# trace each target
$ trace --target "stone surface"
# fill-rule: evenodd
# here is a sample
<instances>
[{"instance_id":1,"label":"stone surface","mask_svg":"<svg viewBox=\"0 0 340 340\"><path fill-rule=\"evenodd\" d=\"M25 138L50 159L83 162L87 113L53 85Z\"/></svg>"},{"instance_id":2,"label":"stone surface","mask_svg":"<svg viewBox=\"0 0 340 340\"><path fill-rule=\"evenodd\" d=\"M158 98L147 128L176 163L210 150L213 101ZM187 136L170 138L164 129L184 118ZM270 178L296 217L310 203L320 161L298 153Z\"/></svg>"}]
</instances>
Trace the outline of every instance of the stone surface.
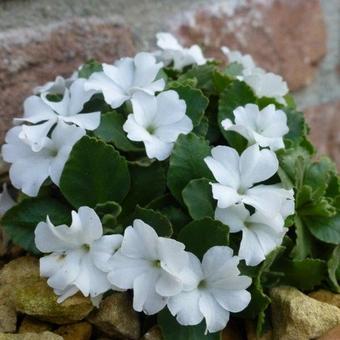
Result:
<instances>
[{"instance_id":1,"label":"stone surface","mask_svg":"<svg viewBox=\"0 0 340 340\"><path fill-rule=\"evenodd\" d=\"M88 340L91 338L92 330L92 325L87 322L82 322L78 323L72 324L62 326L55 331L55 333L63 337L64 340Z\"/></svg>"},{"instance_id":2,"label":"stone surface","mask_svg":"<svg viewBox=\"0 0 340 340\"><path fill-rule=\"evenodd\" d=\"M330 304L340 308L340 294L334 293L333 293L330 291L325 290L321 289L321 290L316 291L309 294L309 296L316 300Z\"/></svg>"},{"instance_id":3,"label":"stone surface","mask_svg":"<svg viewBox=\"0 0 340 340\"><path fill-rule=\"evenodd\" d=\"M140 324L138 314L133 310L131 300L127 293L114 293L102 301L98 310L94 310L89 317L88 321L101 331L112 337L123 337L131 339L139 339L140 335Z\"/></svg>"},{"instance_id":4,"label":"stone surface","mask_svg":"<svg viewBox=\"0 0 340 340\"><path fill-rule=\"evenodd\" d=\"M22 105L24 98L31 94L34 87L54 79L59 74L66 76L70 75L79 65L92 58L110 63L118 57L131 55L134 51L133 39L129 29L116 19L79 18L72 20L26 30L21 32L15 30L0 34L0 110L1 114L0 125L0 145L3 140L5 131L10 125L13 117L22 115Z\"/></svg>"},{"instance_id":5,"label":"stone surface","mask_svg":"<svg viewBox=\"0 0 340 340\"><path fill-rule=\"evenodd\" d=\"M258 64L268 70L282 75L287 81L291 90L296 90L311 83L319 62L326 53L326 31L319 0L301 0L297 1L285 0L269 0L267 1L243 1L241 6L234 9L229 5L221 3L200 7L195 13L190 13L178 20L177 29L170 20L170 28L181 36L183 41L189 45L196 43L202 45L207 55L221 57L220 47L225 45L229 47L252 55Z\"/></svg>"},{"instance_id":6,"label":"stone surface","mask_svg":"<svg viewBox=\"0 0 340 340\"><path fill-rule=\"evenodd\" d=\"M57 303L57 297L52 290L47 284L45 279L41 279L39 280L26 280L25 284L14 287L14 301L17 311L34 317L46 321L58 324L65 324L75 322L83 319L92 311L93 307L90 299L86 298L79 293L69 298L62 303L61 304Z\"/></svg>"},{"instance_id":7,"label":"stone surface","mask_svg":"<svg viewBox=\"0 0 340 340\"><path fill-rule=\"evenodd\" d=\"M146 333L144 335L141 339L142 340L163 340L162 332L158 326L154 326Z\"/></svg>"},{"instance_id":8,"label":"stone surface","mask_svg":"<svg viewBox=\"0 0 340 340\"><path fill-rule=\"evenodd\" d=\"M20 325L18 333L22 334L25 333L41 333L46 331L50 331L53 328L51 324L26 316L25 316Z\"/></svg>"},{"instance_id":9,"label":"stone surface","mask_svg":"<svg viewBox=\"0 0 340 340\"><path fill-rule=\"evenodd\" d=\"M38 263L37 259L27 256L14 260L7 264L1 269L0 274L0 332L14 332L16 328L17 319L15 306L13 300L13 289L17 284L21 282L25 282L29 277L39 278Z\"/></svg>"},{"instance_id":10,"label":"stone surface","mask_svg":"<svg viewBox=\"0 0 340 340\"><path fill-rule=\"evenodd\" d=\"M15 334L6 334L0 333L0 340L62 340L64 339L60 336L54 333L50 332L44 332L42 333L35 333Z\"/></svg>"},{"instance_id":11,"label":"stone surface","mask_svg":"<svg viewBox=\"0 0 340 340\"><path fill-rule=\"evenodd\" d=\"M72 323L83 319L92 311L93 306L89 298L85 298L80 294L76 294L65 301L61 304L57 303L57 297L52 290L47 284L45 278L40 278L39 271L39 264L38 259L29 256L16 259L4 266L0 273L0 286L7 293L6 298L7 303L13 303L17 311L42 320L60 324Z\"/></svg>"},{"instance_id":12,"label":"stone surface","mask_svg":"<svg viewBox=\"0 0 340 340\"><path fill-rule=\"evenodd\" d=\"M16 331L17 319L16 310L12 302L13 301L11 301L7 299L8 295L8 290L3 288L5 287L0 285L0 332L14 332ZM1 278L1 274L0 272L0 276Z\"/></svg>"},{"instance_id":13,"label":"stone surface","mask_svg":"<svg viewBox=\"0 0 340 340\"><path fill-rule=\"evenodd\" d=\"M318 340L339 340L340 338L340 325L332 329L322 336L317 339Z\"/></svg>"},{"instance_id":14,"label":"stone surface","mask_svg":"<svg viewBox=\"0 0 340 340\"><path fill-rule=\"evenodd\" d=\"M292 287L278 287L272 289L271 293L272 303L271 307L272 311L273 335L273 339L288 340L302 340L313 339L321 336L334 327L340 324L340 310L336 307L316 300L311 298Z\"/></svg>"},{"instance_id":15,"label":"stone surface","mask_svg":"<svg viewBox=\"0 0 340 340\"><path fill-rule=\"evenodd\" d=\"M305 114L306 119L311 128L310 135L311 140L317 146L319 154L328 154L336 163L339 170L340 168L340 101L336 102L324 104L306 109Z\"/></svg>"}]
</instances>

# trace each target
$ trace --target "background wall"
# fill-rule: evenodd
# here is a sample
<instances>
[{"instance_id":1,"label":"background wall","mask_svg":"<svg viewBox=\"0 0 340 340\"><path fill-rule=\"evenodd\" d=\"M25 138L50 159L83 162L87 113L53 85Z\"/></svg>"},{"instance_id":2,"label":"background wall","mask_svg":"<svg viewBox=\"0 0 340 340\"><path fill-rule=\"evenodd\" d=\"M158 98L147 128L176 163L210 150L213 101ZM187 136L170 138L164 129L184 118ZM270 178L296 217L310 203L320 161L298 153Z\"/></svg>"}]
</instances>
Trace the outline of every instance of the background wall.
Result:
<instances>
[{"instance_id":1,"label":"background wall","mask_svg":"<svg viewBox=\"0 0 340 340\"><path fill-rule=\"evenodd\" d=\"M101 61L111 62L118 57L130 55L141 49L149 50L155 47L154 34L159 31L171 31L185 44L199 43L207 55L218 56L220 46L224 45L252 54L258 64L267 69L280 74L287 80L296 97L300 109L304 109L312 130L312 138L318 145L322 153L327 153L340 164L340 0L156 0L0 0L0 145L3 140L4 132L10 125L12 118L21 114L23 99L31 93L32 88L54 78L58 74L67 75L86 59L95 58Z\"/></svg>"}]
</instances>

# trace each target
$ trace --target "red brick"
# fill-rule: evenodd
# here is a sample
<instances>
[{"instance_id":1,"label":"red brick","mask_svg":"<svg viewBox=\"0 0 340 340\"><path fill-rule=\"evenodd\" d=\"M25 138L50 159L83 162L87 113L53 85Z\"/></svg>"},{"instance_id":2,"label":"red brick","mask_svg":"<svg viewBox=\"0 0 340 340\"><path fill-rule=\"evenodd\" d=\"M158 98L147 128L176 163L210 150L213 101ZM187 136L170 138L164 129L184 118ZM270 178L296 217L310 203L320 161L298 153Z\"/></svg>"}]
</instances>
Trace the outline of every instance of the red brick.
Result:
<instances>
[{"instance_id":1,"label":"red brick","mask_svg":"<svg viewBox=\"0 0 340 340\"><path fill-rule=\"evenodd\" d=\"M317 146L319 154L328 154L337 164L338 169L340 169L340 136L339 132L340 128L340 101L321 105L307 109L305 112L306 119L311 128L310 136L313 143Z\"/></svg>"},{"instance_id":2,"label":"red brick","mask_svg":"<svg viewBox=\"0 0 340 340\"><path fill-rule=\"evenodd\" d=\"M228 8L207 5L187 14L184 19L178 23L174 30L175 34L179 35L184 43L189 44L197 43L203 46L207 55L222 57L219 47L225 45L230 48L251 54L259 65L270 71L280 74L287 80L291 90L296 90L309 84L313 79L317 65L326 52L326 31L319 0L248 0L247 5L236 8L232 16L228 12Z\"/></svg>"},{"instance_id":3,"label":"red brick","mask_svg":"<svg viewBox=\"0 0 340 340\"><path fill-rule=\"evenodd\" d=\"M9 127L13 117L22 115L22 105L24 98L31 94L34 87L54 79L59 74L66 76L70 74L81 64L89 59L94 58L100 61L110 62L119 57L131 55L134 53L134 42L130 29L120 23L116 23L111 20L103 20L92 18L83 19L75 18L75 19L44 27L39 27L34 30L24 29L4 33L0 35L0 145L3 140L5 130Z\"/></svg>"}]
</instances>

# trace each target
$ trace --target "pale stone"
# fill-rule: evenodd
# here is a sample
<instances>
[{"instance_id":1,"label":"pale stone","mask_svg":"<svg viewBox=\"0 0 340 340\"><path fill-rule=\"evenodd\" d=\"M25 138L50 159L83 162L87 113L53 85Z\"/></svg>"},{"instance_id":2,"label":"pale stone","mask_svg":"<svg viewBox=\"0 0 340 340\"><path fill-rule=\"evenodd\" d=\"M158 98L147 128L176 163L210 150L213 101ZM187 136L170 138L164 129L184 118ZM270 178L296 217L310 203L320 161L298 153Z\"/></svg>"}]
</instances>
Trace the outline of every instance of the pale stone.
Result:
<instances>
[{"instance_id":1,"label":"pale stone","mask_svg":"<svg viewBox=\"0 0 340 340\"><path fill-rule=\"evenodd\" d=\"M316 300L330 304L340 308L340 294L334 293L333 293L330 291L325 290L321 289L321 290L316 291L309 294L309 296Z\"/></svg>"},{"instance_id":2,"label":"pale stone","mask_svg":"<svg viewBox=\"0 0 340 340\"><path fill-rule=\"evenodd\" d=\"M54 332L57 334L63 337L64 340L88 340L91 338L92 330L92 325L87 322L80 322L78 323L61 326Z\"/></svg>"},{"instance_id":3,"label":"pale stone","mask_svg":"<svg viewBox=\"0 0 340 340\"><path fill-rule=\"evenodd\" d=\"M60 336L54 333L50 332L44 332L42 333L34 333L14 334L8 334L0 333L0 340L62 340L64 339Z\"/></svg>"},{"instance_id":4,"label":"pale stone","mask_svg":"<svg viewBox=\"0 0 340 340\"><path fill-rule=\"evenodd\" d=\"M272 311L273 335L274 340L304 340L318 338L332 328L340 324L340 310L336 307L316 300L311 298L292 287L283 286L272 289L270 294L272 299L272 303L271 307Z\"/></svg>"},{"instance_id":5,"label":"pale stone","mask_svg":"<svg viewBox=\"0 0 340 340\"><path fill-rule=\"evenodd\" d=\"M50 331L52 329L52 325L42 321L26 316L25 316L20 325L18 333L22 334L25 333L41 333L46 331Z\"/></svg>"},{"instance_id":6,"label":"pale stone","mask_svg":"<svg viewBox=\"0 0 340 340\"><path fill-rule=\"evenodd\" d=\"M127 293L114 293L102 301L98 310L93 311L88 319L94 326L104 333L113 337L120 337L132 339L139 339L140 335L140 323L138 314L133 310L131 300Z\"/></svg>"}]
</instances>

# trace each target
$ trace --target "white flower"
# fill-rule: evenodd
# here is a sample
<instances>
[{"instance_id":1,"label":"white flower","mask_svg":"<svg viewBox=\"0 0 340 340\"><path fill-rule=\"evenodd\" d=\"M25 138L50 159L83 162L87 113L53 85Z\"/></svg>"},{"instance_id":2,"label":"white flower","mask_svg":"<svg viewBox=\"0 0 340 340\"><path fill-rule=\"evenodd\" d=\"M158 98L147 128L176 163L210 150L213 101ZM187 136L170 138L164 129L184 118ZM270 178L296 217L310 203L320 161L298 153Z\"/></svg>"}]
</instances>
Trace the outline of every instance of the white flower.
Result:
<instances>
[{"instance_id":1,"label":"white flower","mask_svg":"<svg viewBox=\"0 0 340 340\"><path fill-rule=\"evenodd\" d=\"M35 242L38 249L44 253L52 253L49 255L45 256L40 259L40 272L42 276L48 278L47 282L49 286L53 288L56 294L60 296L58 300L59 303L80 290L84 296L89 296L94 299L110 289L111 285L107 279L107 275L101 268L120 246L122 238L122 235L111 235L103 236L103 231L101 222L94 210L88 207L80 207L78 212L72 211L72 223L70 227L66 225L54 226L48 216L46 222L42 222L37 225L35 232Z\"/></svg>"},{"instance_id":2,"label":"white flower","mask_svg":"<svg viewBox=\"0 0 340 340\"><path fill-rule=\"evenodd\" d=\"M113 65L103 64L103 72L97 72L93 73L85 84L85 88L89 90L94 90L102 92L105 100L112 108L116 108L122 105L125 101L130 100L134 93L141 91L145 92L151 95L158 91L162 91L165 86L165 82L163 79L155 80L158 74L163 65L162 63L157 63L155 57L149 53L142 52L137 54L134 58L123 58L119 60Z\"/></svg>"},{"instance_id":3,"label":"white flower","mask_svg":"<svg viewBox=\"0 0 340 340\"><path fill-rule=\"evenodd\" d=\"M277 217L282 208L283 197L287 196L291 197L291 191L285 190L277 185L254 185L268 179L276 173L279 165L275 153L267 149L260 150L258 145L254 144L246 149L241 156L232 148L225 146L218 146L212 149L212 157L206 157L205 161L218 183L211 183L212 187L213 197L218 201L217 206L223 209L239 203L243 203L252 206L267 217L272 218Z\"/></svg>"},{"instance_id":4,"label":"white flower","mask_svg":"<svg viewBox=\"0 0 340 340\"><path fill-rule=\"evenodd\" d=\"M259 212L250 215L249 211L245 208L243 204L239 204L225 209L222 209L217 207L215 213L215 218L227 225L228 225L231 233L242 231L242 238L239 251L239 257L245 260L246 264L250 266L255 266L264 260L269 253L282 243L283 237L287 230L284 226L284 222L282 218L277 218L269 219Z\"/></svg>"},{"instance_id":5,"label":"white flower","mask_svg":"<svg viewBox=\"0 0 340 340\"><path fill-rule=\"evenodd\" d=\"M221 122L223 128L227 131L229 130L237 132L247 139L250 145L256 143L263 147L268 147L274 151L284 147L283 136L288 133L289 130L287 124L287 117L285 112L281 110L276 110L275 105L271 104L259 111L259 107L255 104L248 104L243 107L238 107L233 111L235 118L235 123L234 125L230 119L226 119Z\"/></svg>"},{"instance_id":6,"label":"white flower","mask_svg":"<svg viewBox=\"0 0 340 340\"><path fill-rule=\"evenodd\" d=\"M148 158L155 158L159 160L164 160L168 158L179 135L182 134L187 134L194 128L191 120L186 114L186 105L185 101L179 98L177 92L170 90L160 93L157 97L151 96L141 92L135 94L132 100L133 112L128 118L123 127L124 131L127 132L127 136L130 140L144 143Z\"/></svg>"},{"instance_id":7,"label":"white flower","mask_svg":"<svg viewBox=\"0 0 340 340\"><path fill-rule=\"evenodd\" d=\"M76 70L69 78L65 78L61 76L57 76L54 81L48 82L45 84L41 86L34 88L33 93L37 95L44 93L55 94L63 94L66 88L69 88L74 81L78 78L78 73Z\"/></svg>"},{"instance_id":8,"label":"white flower","mask_svg":"<svg viewBox=\"0 0 340 340\"><path fill-rule=\"evenodd\" d=\"M4 215L6 212L16 204L15 202L10 195L7 189L7 185L5 184L3 184L3 190L1 194L0 195L0 216Z\"/></svg>"},{"instance_id":9,"label":"white flower","mask_svg":"<svg viewBox=\"0 0 340 340\"><path fill-rule=\"evenodd\" d=\"M133 226L129 226L125 231L123 241L120 249L112 258L110 262L111 270L108 276L109 281L116 286L122 289L133 289L133 306L136 311L143 312L150 315L158 312L165 307L168 297L176 295L182 290L182 282L177 275L188 265L188 256L184 249L185 248L183 244L175 240L158 236L154 229L140 220L134 220Z\"/></svg>"},{"instance_id":10,"label":"white flower","mask_svg":"<svg viewBox=\"0 0 340 340\"><path fill-rule=\"evenodd\" d=\"M255 94L259 97L267 97L274 98L280 103L285 104L284 96L289 92L288 87L286 82L282 78L282 77L273 73L267 72L261 68L257 67L250 55L243 55L237 51L231 51L226 47L222 47L222 51L228 58L230 62L236 62L242 65L243 69L241 74L237 78L244 81L254 90Z\"/></svg>"},{"instance_id":11,"label":"white flower","mask_svg":"<svg viewBox=\"0 0 340 340\"><path fill-rule=\"evenodd\" d=\"M161 56L162 60L167 64L174 63L174 69L181 70L185 67L193 64L202 65L206 63L207 61L203 55L201 48L197 45L194 45L189 48L185 48L180 45L175 37L169 33L159 33L156 35L157 39L157 46L163 50Z\"/></svg>"},{"instance_id":12,"label":"white flower","mask_svg":"<svg viewBox=\"0 0 340 340\"><path fill-rule=\"evenodd\" d=\"M24 118L15 119L15 122L26 122L37 125L22 125L22 131L19 137L31 145L33 151L38 151L42 148L45 138L55 124L62 121L66 123L74 124L86 130L94 130L100 125L100 112L80 113L83 109L85 103L89 101L95 91L85 91L84 87L85 79L78 79L72 83L69 89L66 86L62 95L62 100L57 102L48 100L49 92L42 93L40 97L36 96L31 96L24 101Z\"/></svg>"},{"instance_id":13,"label":"white flower","mask_svg":"<svg viewBox=\"0 0 340 340\"><path fill-rule=\"evenodd\" d=\"M12 183L16 188L20 189L26 194L30 196L36 196L43 182L49 177L57 185L59 185L59 181L65 164L68 158L74 144L85 135L85 130L73 125L69 125L61 121L52 132L51 137L44 137L42 148L38 152L34 152L26 142L19 137L22 127L14 127L8 132L5 140L6 144L2 148L3 159L7 162L12 164L9 171L10 178Z\"/></svg>"},{"instance_id":14,"label":"white flower","mask_svg":"<svg viewBox=\"0 0 340 340\"><path fill-rule=\"evenodd\" d=\"M246 308L251 299L251 294L244 289L249 287L251 283L251 279L246 276L241 276L237 266L240 258L233 256L232 248L219 246L216 246L209 249L204 256L201 264L197 257L190 253L190 268L192 275L184 272L184 277L190 277L190 282L180 294L169 298L168 307L173 316L177 315L177 321L183 325L194 325L199 324L205 317L207 329L211 333L223 330L229 321L230 312L235 313L239 312Z\"/></svg>"}]
</instances>

